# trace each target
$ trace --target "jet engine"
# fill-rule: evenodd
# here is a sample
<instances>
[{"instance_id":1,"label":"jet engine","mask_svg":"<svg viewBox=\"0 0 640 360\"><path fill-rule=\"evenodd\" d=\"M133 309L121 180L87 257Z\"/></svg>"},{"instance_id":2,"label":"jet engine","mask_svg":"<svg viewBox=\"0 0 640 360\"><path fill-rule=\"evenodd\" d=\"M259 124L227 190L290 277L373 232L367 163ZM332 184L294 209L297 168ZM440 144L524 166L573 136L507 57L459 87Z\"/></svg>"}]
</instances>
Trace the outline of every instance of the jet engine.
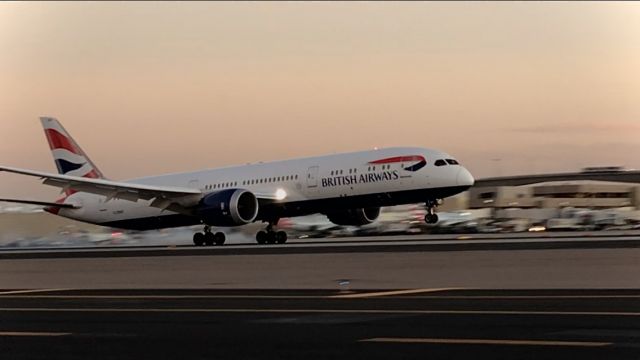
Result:
<instances>
[{"instance_id":1,"label":"jet engine","mask_svg":"<svg viewBox=\"0 0 640 360\"><path fill-rule=\"evenodd\" d=\"M379 206L374 208L367 208L347 209L338 211L334 211L326 214L329 220L333 223L337 225L348 225L359 226L368 224L374 222L379 216L380 210Z\"/></svg>"},{"instance_id":2,"label":"jet engine","mask_svg":"<svg viewBox=\"0 0 640 360\"><path fill-rule=\"evenodd\" d=\"M238 226L247 224L253 222L257 216L258 212L258 201L256 197L252 192L242 189L228 189L213 193L208 195L201 199L199 206L196 210L196 214L205 224L215 226Z\"/></svg>"}]
</instances>

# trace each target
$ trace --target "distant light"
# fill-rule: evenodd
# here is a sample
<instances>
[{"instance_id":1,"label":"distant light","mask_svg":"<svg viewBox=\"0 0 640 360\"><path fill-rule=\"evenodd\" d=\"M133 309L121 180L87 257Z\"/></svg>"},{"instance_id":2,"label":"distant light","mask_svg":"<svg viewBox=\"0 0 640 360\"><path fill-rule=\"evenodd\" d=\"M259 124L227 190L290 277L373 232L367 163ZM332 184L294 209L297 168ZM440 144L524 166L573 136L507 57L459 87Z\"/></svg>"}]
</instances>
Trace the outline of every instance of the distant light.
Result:
<instances>
[{"instance_id":1,"label":"distant light","mask_svg":"<svg viewBox=\"0 0 640 360\"><path fill-rule=\"evenodd\" d=\"M287 194L285 190L280 188L276 190L275 194L276 200L284 200L287 196Z\"/></svg>"}]
</instances>

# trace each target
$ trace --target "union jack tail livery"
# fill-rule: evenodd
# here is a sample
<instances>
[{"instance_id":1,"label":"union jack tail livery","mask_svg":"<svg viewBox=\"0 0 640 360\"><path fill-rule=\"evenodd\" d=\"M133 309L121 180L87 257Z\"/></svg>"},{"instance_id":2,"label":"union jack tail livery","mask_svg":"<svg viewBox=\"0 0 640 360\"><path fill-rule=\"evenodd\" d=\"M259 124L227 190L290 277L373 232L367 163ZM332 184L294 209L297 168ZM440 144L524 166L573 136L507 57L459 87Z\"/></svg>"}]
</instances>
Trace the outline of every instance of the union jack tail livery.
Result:
<instances>
[{"instance_id":1,"label":"union jack tail livery","mask_svg":"<svg viewBox=\"0 0 640 360\"><path fill-rule=\"evenodd\" d=\"M40 119L54 159L59 174L88 178L100 179L104 178L102 173L64 128L57 119L49 117L41 117Z\"/></svg>"}]
</instances>

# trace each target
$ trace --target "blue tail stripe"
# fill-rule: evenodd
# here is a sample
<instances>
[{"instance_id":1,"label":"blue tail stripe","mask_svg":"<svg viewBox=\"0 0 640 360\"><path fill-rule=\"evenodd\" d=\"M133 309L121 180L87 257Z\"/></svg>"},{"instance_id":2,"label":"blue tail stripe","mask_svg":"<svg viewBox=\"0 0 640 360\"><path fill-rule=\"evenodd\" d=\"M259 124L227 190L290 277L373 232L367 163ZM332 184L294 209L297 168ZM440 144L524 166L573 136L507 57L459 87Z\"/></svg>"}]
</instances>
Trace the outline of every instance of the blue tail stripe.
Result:
<instances>
[{"instance_id":1,"label":"blue tail stripe","mask_svg":"<svg viewBox=\"0 0 640 360\"><path fill-rule=\"evenodd\" d=\"M63 159L55 159L55 162L58 169L61 174L65 174L71 171L77 170L78 169L82 167L85 163L78 164L67 161Z\"/></svg>"}]
</instances>

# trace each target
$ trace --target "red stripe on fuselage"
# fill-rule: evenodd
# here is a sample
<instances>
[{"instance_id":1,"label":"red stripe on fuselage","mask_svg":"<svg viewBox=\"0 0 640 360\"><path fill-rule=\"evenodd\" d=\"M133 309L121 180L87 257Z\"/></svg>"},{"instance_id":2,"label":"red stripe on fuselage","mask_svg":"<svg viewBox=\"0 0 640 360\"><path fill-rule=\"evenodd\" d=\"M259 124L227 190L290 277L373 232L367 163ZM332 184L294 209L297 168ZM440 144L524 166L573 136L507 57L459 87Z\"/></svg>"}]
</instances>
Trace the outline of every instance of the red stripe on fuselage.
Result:
<instances>
[{"instance_id":1,"label":"red stripe on fuselage","mask_svg":"<svg viewBox=\"0 0 640 360\"><path fill-rule=\"evenodd\" d=\"M424 157L419 155L411 155L409 156L402 156L387 158L369 162L369 164L385 164L402 162L417 161L426 161Z\"/></svg>"},{"instance_id":2,"label":"red stripe on fuselage","mask_svg":"<svg viewBox=\"0 0 640 360\"><path fill-rule=\"evenodd\" d=\"M60 133L54 129L45 129L45 133L50 146L50 150L59 149L65 149L77 155L82 155L82 151L78 148L64 135Z\"/></svg>"}]
</instances>

